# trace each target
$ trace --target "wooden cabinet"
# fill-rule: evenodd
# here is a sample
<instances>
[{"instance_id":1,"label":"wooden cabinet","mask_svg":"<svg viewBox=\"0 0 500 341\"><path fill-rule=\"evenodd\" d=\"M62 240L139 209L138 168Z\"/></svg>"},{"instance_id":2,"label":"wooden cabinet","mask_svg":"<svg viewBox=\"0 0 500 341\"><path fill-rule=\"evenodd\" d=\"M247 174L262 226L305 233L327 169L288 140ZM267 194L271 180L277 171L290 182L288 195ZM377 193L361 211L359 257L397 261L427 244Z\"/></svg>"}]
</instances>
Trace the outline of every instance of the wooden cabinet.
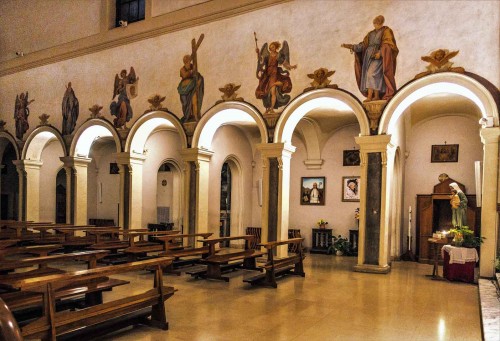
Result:
<instances>
[{"instance_id":1,"label":"wooden cabinet","mask_svg":"<svg viewBox=\"0 0 500 341\"><path fill-rule=\"evenodd\" d=\"M448 179L434 186L433 194L417 195L416 232L417 237L416 244L416 255L419 262L431 264L432 260L431 246L427 240L432 237L432 234L437 231L448 230L452 228L451 219L452 215L451 211L449 183L456 182L466 195L468 200L467 216L467 220L469 228L475 231L476 235L479 235L480 229L479 221L480 215L476 213L476 196L466 194L464 186L453 179Z\"/></svg>"},{"instance_id":2,"label":"wooden cabinet","mask_svg":"<svg viewBox=\"0 0 500 341\"><path fill-rule=\"evenodd\" d=\"M310 249L310 253L328 253L328 247L332 245L332 229L328 229L312 228L312 248Z\"/></svg>"}]
</instances>

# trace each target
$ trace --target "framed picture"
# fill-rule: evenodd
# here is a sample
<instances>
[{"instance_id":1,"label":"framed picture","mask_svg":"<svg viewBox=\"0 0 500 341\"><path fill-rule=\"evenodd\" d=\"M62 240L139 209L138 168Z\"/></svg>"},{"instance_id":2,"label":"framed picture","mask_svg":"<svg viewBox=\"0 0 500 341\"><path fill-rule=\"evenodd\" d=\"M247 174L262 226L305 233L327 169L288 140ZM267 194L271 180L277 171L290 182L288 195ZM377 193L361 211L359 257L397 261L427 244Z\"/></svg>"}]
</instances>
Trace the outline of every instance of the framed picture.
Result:
<instances>
[{"instance_id":1,"label":"framed picture","mask_svg":"<svg viewBox=\"0 0 500 341\"><path fill-rule=\"evenodd\" d=\"M325 205L325 177L301 177L301 186L300 201L301 205Z\"/></svg>"},{"instance_id":2,"label":"framed picture","mask_svg":"<svg viewBox=\"0 0 500 341\"><path fill-rule=\"evenodd\" d=\"M448 162L458 162L458 158L459 146L458 144L447 144L443 145L432 145L431 156L431 163Z\"/></svg>"},{"instance_id":3,"label":"framed picture","mask_svg":"<svg viewBox=\"0 0 500 341\"><path fill-rule=\"evenodd\" d=\"M360 154L359 150L344 150L343 153L343 166L359 166L360 164Z\"/></svg>"},{"instance_id":4,"label":"framed picture","mask_svg":"<svg viewBox=\"0 0 500 341\"><path fill-rule=\"evenodd\" d=\"M360 200L360 177L358 176L344 176L346 177L342 177L342 201L345 202L359 202Z\"/></svg>"}]
</instances>

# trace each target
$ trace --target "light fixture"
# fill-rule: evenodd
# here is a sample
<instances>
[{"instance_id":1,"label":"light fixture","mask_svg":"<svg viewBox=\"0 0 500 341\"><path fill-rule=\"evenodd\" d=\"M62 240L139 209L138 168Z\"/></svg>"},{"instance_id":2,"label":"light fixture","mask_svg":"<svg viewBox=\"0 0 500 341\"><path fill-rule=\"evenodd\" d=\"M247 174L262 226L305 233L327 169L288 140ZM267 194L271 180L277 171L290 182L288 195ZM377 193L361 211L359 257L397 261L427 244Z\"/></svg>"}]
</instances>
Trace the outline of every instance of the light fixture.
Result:
<instances>
[{"instance_id":1,"label":"light fixture","mask_svg":"<svg viewBox=\"0 0 500 341\"><path fill-rule=\"evenodd\" d=\"M121 20L118 22L120 27L126 27L128 26L128 22L123 20Z\"/></svg>"},{"instance_id":2,"label":"light fixture","mask_svg":"<svg viewBox=\"0 0 500 341\"><path fill-rule=\"evenodd\" d=\"M24 56L24 52L20 51L16 51L16 55L19 57L23 57Z\"/></svg>"}]
</instances>

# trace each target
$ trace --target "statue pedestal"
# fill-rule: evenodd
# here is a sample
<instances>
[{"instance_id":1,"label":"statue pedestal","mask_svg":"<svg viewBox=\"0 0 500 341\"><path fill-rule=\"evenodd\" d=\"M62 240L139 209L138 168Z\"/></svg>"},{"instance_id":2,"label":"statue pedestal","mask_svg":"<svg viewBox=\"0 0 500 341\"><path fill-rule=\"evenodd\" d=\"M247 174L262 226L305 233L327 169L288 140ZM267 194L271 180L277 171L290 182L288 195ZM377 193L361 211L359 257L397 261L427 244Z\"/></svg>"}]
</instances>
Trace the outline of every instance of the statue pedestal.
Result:
<instances>
[{"instance_id":1,"label":"statue pedestal","mask_svg":"<svg viewBox=\"0 0 500 341\"><path fill-rule=\"evenodd\" d=\"M367 113L367 115L370 121L370 129L374 134L378 128L378 124L384 108L387 103L387 100L375 100L377 101L364 102L363 105Z\"/></svg>"}]
</instances>

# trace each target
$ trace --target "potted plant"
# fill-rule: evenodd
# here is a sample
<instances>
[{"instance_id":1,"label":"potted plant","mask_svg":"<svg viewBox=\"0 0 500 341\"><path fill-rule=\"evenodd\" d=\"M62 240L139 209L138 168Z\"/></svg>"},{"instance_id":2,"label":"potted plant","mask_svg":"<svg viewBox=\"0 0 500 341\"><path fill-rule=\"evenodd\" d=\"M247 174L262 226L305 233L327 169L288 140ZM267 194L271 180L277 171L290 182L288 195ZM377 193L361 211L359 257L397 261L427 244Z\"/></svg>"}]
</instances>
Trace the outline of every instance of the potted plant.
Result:
<instances>
[{"instance_id":1,"label":"potted plant","mask_svg":"<svg viewBox=\"0 0 500 341\"><path fill-rule=\"evenodd\" d=\"M462 246L468 248L474 248L479 247L481 243L483 243L485 237L477 237L474 235L474 231L470 230L468 226L464 226L460 227L457 227L453 229L450 229L450 231L454 236L452 244L456 246Z\"/></svg>"},{"instance_id":2,"label":"potted plant","mask_svg":"<svg viewBox=\"0 0 500 341\"><path fill-rule=\"evenodd\" d=\"M326 228L326 225L328 225L328 222L322 219L320 219L319 221L318 219L317 225L319 228L324 229Z\"/></svg>"},{"instance_id":3,"label":"potted plant","mask_svg":"<svg viewBox=\"0 0 500 341\"><path fill-rule=\"evenodd\" d=\"M328 249L328 253L331 254L335 253L337 255L347 255L349 254L351 249L351 245L347 238L345 238L340 235L338 237L336 236L332 236L332 244Z\"/></svg>"}]
</instances>

